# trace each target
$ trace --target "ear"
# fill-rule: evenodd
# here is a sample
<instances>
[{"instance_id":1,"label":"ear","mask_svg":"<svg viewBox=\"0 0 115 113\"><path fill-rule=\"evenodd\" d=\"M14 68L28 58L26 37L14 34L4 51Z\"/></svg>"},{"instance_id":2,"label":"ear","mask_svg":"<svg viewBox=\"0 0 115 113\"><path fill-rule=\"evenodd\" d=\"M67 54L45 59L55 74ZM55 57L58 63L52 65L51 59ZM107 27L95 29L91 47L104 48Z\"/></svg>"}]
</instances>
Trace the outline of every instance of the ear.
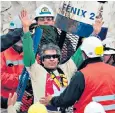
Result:
<instances>
[{"instance_id":1,"label":"ear","mask_svg":"<svg viewBox=\"0 0 115 113\"><path fill-rule=\"evenodd\" d=\"M44 60L41 60L41 63L44 64Z\"/></svg>"}]
</instances>

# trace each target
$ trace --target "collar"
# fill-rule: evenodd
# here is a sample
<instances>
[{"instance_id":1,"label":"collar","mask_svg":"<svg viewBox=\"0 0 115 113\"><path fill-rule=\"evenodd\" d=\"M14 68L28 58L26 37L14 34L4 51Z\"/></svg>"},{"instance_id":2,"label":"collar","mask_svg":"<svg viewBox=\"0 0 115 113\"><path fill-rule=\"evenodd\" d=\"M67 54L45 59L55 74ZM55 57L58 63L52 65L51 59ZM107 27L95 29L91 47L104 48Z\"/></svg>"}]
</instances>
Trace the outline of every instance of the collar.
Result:
<instances>
[{"instance_id":1,"label":"collar","mask_svg":"<svg viewBox=\"0 0 115 113\"><path fill-rule=\"evenodd\" d=\"M80 70L88 65L88 64L93 63L99 62L103 62L102 58L101 57L98 57L94 58L89 58L83 61L83 63L79 66L78 70Z\"/></svg>"}]
</instances>

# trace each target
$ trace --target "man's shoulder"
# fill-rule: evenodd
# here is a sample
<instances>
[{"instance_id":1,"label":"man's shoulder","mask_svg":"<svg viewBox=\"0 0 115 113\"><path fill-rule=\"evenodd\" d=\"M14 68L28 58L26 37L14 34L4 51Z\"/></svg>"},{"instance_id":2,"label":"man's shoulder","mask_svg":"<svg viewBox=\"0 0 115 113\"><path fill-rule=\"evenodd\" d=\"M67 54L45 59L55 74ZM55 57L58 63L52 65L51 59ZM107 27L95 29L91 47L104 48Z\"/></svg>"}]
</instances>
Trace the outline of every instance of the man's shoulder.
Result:
<instances>
[{"instance_id":1,"label":"man's shoulder","mask_svg":"<svg viewBox=\"0 0 115 113\"><path fill-rule=\"evenodd\" d=\"M2 54L6 54L4 53L8 54L12 52L10 51L13 51L13 47L9 47L9 48L2 52L0 53Z\"/></svg>"}]
</instances>

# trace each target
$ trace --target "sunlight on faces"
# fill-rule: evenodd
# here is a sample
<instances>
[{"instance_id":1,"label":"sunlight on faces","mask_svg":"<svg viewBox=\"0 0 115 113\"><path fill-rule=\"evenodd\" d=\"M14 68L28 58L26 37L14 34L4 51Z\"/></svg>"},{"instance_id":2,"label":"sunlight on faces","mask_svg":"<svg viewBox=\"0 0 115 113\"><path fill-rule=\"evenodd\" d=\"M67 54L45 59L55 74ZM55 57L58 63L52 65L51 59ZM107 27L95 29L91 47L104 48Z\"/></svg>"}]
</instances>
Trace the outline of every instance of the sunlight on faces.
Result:
<instances>
[{"instance_id":1,"label":"sunlight on faces","mask_svg":"<svg viewBox=\"0 0 115 113\"><path fill-rule=\"evenodd\" d=\"M44 58L44 60L42 62L45 68L51 69L55 69L57 66L59 62L58 58L54 58L52 57L50 58ZM47 50L43 53L46 55L56 55L57 54L56 50Z\"/></svg>"}]
</instances>

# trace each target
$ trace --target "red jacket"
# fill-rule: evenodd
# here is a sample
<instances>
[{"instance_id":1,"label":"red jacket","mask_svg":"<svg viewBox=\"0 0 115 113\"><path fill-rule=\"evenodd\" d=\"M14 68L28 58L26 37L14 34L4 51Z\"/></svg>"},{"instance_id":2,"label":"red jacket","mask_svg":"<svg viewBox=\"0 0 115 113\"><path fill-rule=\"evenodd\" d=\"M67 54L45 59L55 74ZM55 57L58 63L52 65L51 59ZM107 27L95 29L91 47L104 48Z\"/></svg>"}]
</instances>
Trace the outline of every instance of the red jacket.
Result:
<instances>
[{"instance_id":1,"label":"red jacket","mask_svg":"<svg viewBox=\"0 0 115 113\"><path fill-rule=\"evenodd\" d=\"M11 47L10 48L1 53L1 95L4 97L8 98L9 93L14 93L16 91L18 84L19 79L19 75L21 74L23 67L23 57L22 53L20 54L17 52Z\"/></svg>"},{"instance_id":2,"label":"red jacket","mask_svg":"<svg viewBox=\"0 0 115 113\"><path fill-rule=\"evenodd\" d=\"M82 69L81 72L83 73L85 80L85 88L83 93L78 102L75 103L74 108L75 108L77 109L73 112L76 113L84 113L84 109L88 103L92 101L96 101L102 104L106 109L109 108L114 107L114 110L106 110L106 113L115 113L115 67L110 66L112 65L104 64L103 62L100 62L96 63L88 64L87 67ZM100 96L102 97L99 97Z\"/></svg>"}]
</instances>

